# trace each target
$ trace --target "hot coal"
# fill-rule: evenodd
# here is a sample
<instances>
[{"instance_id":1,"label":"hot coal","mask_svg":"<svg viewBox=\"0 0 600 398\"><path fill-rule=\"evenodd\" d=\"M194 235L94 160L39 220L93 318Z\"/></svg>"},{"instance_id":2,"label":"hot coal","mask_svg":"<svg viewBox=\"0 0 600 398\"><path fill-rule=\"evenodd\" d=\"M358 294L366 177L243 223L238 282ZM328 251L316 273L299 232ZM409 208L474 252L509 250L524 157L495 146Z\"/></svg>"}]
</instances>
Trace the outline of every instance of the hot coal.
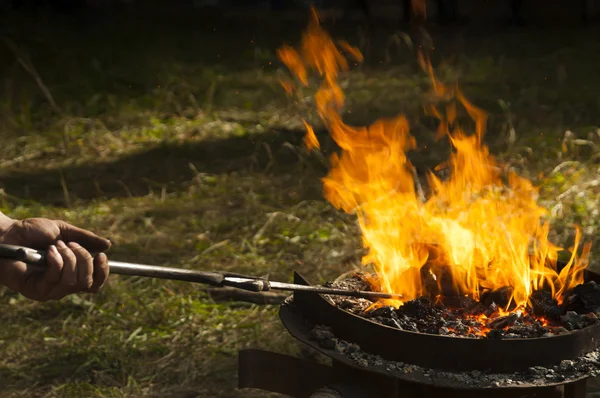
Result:
<instances>
[{"instance_id":1,"label":"hot coal","mask_svg":"<svg viewBox=\"0 0 600 398\"><path fill-rule=\"evenodd\" d=\"M330 302L350 312L386 326L408 331L459 337L501 339L546 337L563 334L573 330L581 329L600 322L600 286L593 282L587 282L574 288L560 306L549 291L534 291L530 297L531 307L517 310L509 307L509 313L504 312L509 304L512 291L511 287L483 292L479 302L467 296L439 296L435 298L422 297L405 303L398 308L389 306L377 307L370 300L335 296L329 296ZM370 285L357 275L346 280L328 284L335 287L368 290Z\"/></svg>"},{"instance_id":2,"label":"hot coal","mask_svg":"<svg viewBox=\"0 0 600 398\"><path fill-rule=\"evenodd\" d=\"M532 293L530 300L532 304L532 310L535 316L544 316L551 319L557 319L562 315L563 311L559 306L557 301L552 296L551 292L539 290Z\"/></svg>"},{"instance_id":3,"label":"hot coal","mask_svg":"<svg viewBox=\"0 0 600 398\"><path fill-rule=\"evenodd\" d=\"M570 311L581 313L591 312L596 313L600 312L600 286L593 281L576 286L573 290L572 294L567 297L565 308Z\"/></svg>"},{"instance_id":4,"label":"hot coal","mask_svg":"<svg viewBox=\"0 0 600 398\"><path fill-rule=\"evenodd\" d=\"M470 311L475 310L479 303L475 300L470 297L466 296L448 296L436 300L436 306L440 307L440 308L445 306L448 307L464 308L466 310Z\"/></svg>"},{"instance_id":5,"label":"hot coal","mask_svg":"<svg viewBox=\"0 0 600 398\"><path fill-rule=\"evenodd\" d=\"M498 306L503 308L508 305L514 289L511 287L504 287L494 290L488 290L483 292L481 296L481 301L486 307L494 303Z\"/></svg>"},{"instance_id":6,"label":"hot coal","mask_svg":"<svg viewBox=\"0 0 600 398\"><path fill-rule=\"evenodd\" d=\"M487 326L492 329L497 329L495 330L504 329L513 326L516 322L521 316L521 312L516 312L505 316L501 316L487 323Z\"/></svg>"},{"instance_id":7,"label":"hot coal","mask_svg":"<svg viewBox=\"0 0 600 398\"><path fill-rule=\"evenodd\" d=\"M580 315L576 312L572 311L567 311L565 315L561 316L561 320L567 330L572 330L581 329L596 323L598 323L598 316L593 313L589 313Z\"/></svg>"}]
</instances>

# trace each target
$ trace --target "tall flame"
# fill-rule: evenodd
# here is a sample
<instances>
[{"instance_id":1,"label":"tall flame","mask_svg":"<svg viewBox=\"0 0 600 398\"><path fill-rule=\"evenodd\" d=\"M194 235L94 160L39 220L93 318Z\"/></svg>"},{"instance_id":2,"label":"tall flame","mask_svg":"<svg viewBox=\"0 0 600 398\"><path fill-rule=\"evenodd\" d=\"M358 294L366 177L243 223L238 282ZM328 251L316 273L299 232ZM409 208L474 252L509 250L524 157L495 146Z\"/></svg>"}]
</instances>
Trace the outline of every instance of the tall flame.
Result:
<instances>
[{"instance_id":1,"label":"tall flame","mask_svg":"<svg viewBox=\"0 0 600 398\"><path fill-rule=\"evenodd\" d=\"M448 137L454 149L446 165L452 175L445 181L430 173L428 177L430 194L423 202L415 188L415 172L405 153L417 147L415 139L409 132L409 124L405 116L379 120L367 127L352 127L342 121L340 111L344 104L344 94L337 81L339 74L349 69L349 63L342 50L357 62L363 61L360 51L343 41L337 45L320 25L316 10L312 9L308 28L303 35L299 50L285 45L278 50L279 57L304 86L308 86L309 71L316 71L322 80L315 97L317 111L342 153L331 155L331 171L323 180L325 197L335 206L349 213L356 212L362 232L363 244L369 250L362 263L374 265L381 290L403 294L403 302L427 294L438 293L451 286L454 293L470 295L477 299L483 289L512 288L512 301L518 306L525 306L533 290L548 287L560 302L564 293L582 281L590 245L584 246L582 255L576 256L581 234L577 227L575 244L569 263L561 271L557 270L558 247L548 241L549 225L542 220L547 211L536 203L538 191L530 181L512 172L505 177L483 142L487 114L469 102L457 87L449 87L436 80L430 61L422 54L418 54L421 65L430 78L434 96L447 104L443 109L430 105L425 107L426 113L440 119L439 135ZM461 106L475 123L475 133L470 135L461 129L456 120ZM307 134L304 141L309 148L319 148L319 143L311 126L306 121Z\"/></svg>"}]
</instances>

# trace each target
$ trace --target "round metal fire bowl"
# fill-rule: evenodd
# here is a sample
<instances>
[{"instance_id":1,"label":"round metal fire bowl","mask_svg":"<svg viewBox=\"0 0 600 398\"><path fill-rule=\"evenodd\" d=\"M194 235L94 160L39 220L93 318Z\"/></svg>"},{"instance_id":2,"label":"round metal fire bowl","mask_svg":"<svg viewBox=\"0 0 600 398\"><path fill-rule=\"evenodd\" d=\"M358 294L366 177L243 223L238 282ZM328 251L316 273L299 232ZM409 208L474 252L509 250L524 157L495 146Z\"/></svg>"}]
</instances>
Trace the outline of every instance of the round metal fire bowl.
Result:
<instances>
[{"instance_id":1,"label":"round metal fire bowl","mask_svg":"<svg viewBox=\"0 0 600 398\"><path fill-rule=\"evenodd\" d=\"M305 321L317 325L329 326L337 338L359 345L364 352L377 355L386 360L409 363L427 368L449 371L470 371L474 370L501 373L521 372L535 366L551 367L557 365L563 360L574 360L596 349L600 344L600 324L593 325L580 330L552 337L517 339L483 339L452 337L400 330L374 322L346 311L332 304L319 294L304 292L294 292L293 299L295 311L302 315ZM307 281L296 272L294 283L309 285ZM588 273L593 280L599 276Z\"/></svg>"},{"instance_id":2,"label":"round metal fire bowl","mask_svg":"<svg viewBox=\"0 0 600 398\"><path fill-rule=\"evenodd\" d=\"M472 374L467 379L464 372L458 371L450 372L416 366L407 363L400 369L394 369L386 364L371 364L366 368L358 364L345 354L339 352L334 349L324 348L310 338L310 333L314 325L298 312L294 305L283 304L280 309L280 319L293 337L333 360L334 369L337 362L352 369L357 373L356 377L364 381L364 372L375 375L378 387L384 388L390 380L398 380L405 383L434 387L444 392L451 391L456 393L451 397L459 396L455 391L464 391L464 397L479 397L475 393L479 394L486 391L500 391L504 393L492 395L496 398L511 398L520 397L522 392L545 390L581 381L590 377L592 373L579 373L565 377L559 381L547 379L543 375L520 381L513 380L515 374L506 374L486 372L484 377ZM446 396L446 393L439 396Z\"/></svg>"},{"instance_id":3,"label":"round metal fire bowl","mask_svg":"<svg viewBox=\"0 0 600 398\"><path fill-rule=\"evenodd\" d=\"M469 397L478 397L484 392L495 398L510 398L521 397L523 393L528 393L527 397L536 396L539 391L541 396L545 396L541 392L564 385L571 384L584 380L591 376L591 373L579 373L565 377L559 381L547 379L543 375L523 381L516 381L510 378L516 375L486 372L485 377L473 375L465 380L465 373L459 371L449 372L414 366L404 363L403 369L394 369L385 364L372 364L366 368L359 365L346 355L335 350L322 347L309 337L313 324L305 319L296 309L293 305L282 304L280 311L280 318L292 336L300 341L332 359L334 370L337 362L352 369L356 372L354 377L362 382L366 380L376 380L376 386L384 389L396 380L411 385L420 385L434 387L438 393L436 396ZM364 371L374 376L365 380ZM457 394L458 390L463 393ZM529 394L535 392L534 396Z\"/></svg>"}]
</instances>

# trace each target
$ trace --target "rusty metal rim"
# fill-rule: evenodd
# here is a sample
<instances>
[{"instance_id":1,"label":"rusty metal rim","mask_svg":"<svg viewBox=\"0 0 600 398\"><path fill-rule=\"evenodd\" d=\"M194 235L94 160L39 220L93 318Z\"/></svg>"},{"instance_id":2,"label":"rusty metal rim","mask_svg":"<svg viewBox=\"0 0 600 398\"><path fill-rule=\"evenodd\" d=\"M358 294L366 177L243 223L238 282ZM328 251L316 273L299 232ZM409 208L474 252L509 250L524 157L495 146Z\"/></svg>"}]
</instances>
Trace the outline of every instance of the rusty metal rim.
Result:
<instances>
[{"instance_id":1,"label":"rusty metal rim","mask_svg":"<svg viewBox=\"0 0 600 398\"><path fill-rule=\"evenodd\" d=\"M547 367L557 365L563 360L574 360L596 349L600 344L600 324L593 325L584 329L557 336L526 339L508 339L500 340L461 338L405 331L382 325L343 310L331 304L320 295L303 292L296 292L293 297L295 306L307 318L315 323L330 326L338 338L357 344L366 352L378 355L385 359L409 363L428 368L450 371L467 371L471 370L488 371L499 373L523 371L533 366L542 366ZM295 274L295 283L308 284L299 274ZM589 273L588 279L599 279L600 275Z\"/></svg>"}]
</instances>

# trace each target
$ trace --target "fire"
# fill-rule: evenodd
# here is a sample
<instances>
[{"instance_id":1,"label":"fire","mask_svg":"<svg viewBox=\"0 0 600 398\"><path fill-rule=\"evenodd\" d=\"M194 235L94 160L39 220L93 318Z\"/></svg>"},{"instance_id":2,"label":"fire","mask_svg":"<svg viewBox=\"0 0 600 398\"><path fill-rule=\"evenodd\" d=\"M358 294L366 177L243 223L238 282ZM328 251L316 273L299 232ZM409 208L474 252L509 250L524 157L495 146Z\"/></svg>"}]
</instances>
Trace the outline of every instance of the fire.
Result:
<instances>
[{"instance_id":1,"label":"fire","mask_svg":"<svg viewBox=\"0 0 600 398\"><path fill-rule=\"evenodd\" d=\"M322 80L315 97L317 112L342 152L331 156L331 168L327 177L323 179L325 197L336 207L357 215L364 246L369 249L362 263L373 265L378 277L378 287L383 291L403 294L403 302L388 303L396 306L424 295L436 295L442 293L465 294L477 299L485 289L513 288L508 305L518 308L526 306L530 295L536 289L547 288L560 302L565 292L582 282L590 245L585 245L581 254L577 255L581 234L578 227L570 261L560 272L557 268L558 248L548 240L550 226L544 219L547 210L537 204L538 189L528 180L512 172L504 173L483 142L487 114L469 102L457 87L450 87L436 80L432 66L426 56L419 54L421 65L430 78L434 97L446 106L426 105L425 112L439 119L439 136L450 139L454 152L443 166L451 171L450 178L443 180L431 172L428 176L430 194L423 201L415 187L415 171L405 153L416 148L416 139L410 135L408 119L403 115L390 119L378 120L368 127L356 127L345 124L340 115L344 102L344 94L337 81L339 74L349 70L348 57L357 62L363 61L360 51L345 42L336 44L320 25L317 13L313 8L307 31L303 34L300 48L284 46L278 50L279 57L303 85L309 86L309 71L316 71ZM463 109L475 123L474 134L466 134L457 121L457 116ZM319 143L311 126L305 121L307 131L305 142L309 149L319 148ZM291 92L288 81L284 86Z\"/></svg>"}]
</instances>

